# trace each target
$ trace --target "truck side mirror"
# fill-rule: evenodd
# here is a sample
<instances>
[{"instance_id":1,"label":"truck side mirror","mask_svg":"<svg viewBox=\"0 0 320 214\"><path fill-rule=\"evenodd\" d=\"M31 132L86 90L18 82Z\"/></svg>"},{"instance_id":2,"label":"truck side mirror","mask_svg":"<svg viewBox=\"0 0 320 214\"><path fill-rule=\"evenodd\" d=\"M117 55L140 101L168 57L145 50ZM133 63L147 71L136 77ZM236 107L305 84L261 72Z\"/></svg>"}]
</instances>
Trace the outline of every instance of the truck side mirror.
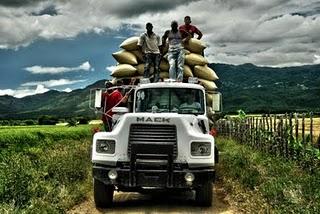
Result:
<instances>
[{"instance_id":1,"label":"truck side mirror","mask_svg":"<svg viewBox=\"0 0 320 214\"><path fill-rule=\"evenodd\" d=\"M217 93L212 94L212 110L215 112L220 112L222 109L222 98L221 93L217 92Z\"/></svg>"},{"instance_id":2,"label":"truck side mirror","mask_svg":"<svg viewBox=\"0 0 320 214\"><path fill-rule=\"evenodd\" d=\"M100 107L101 109L102 95L102 90L100 89L96 89L95 92L95 103L94 107L99 109Z\"/></svg>"}]
</instances>

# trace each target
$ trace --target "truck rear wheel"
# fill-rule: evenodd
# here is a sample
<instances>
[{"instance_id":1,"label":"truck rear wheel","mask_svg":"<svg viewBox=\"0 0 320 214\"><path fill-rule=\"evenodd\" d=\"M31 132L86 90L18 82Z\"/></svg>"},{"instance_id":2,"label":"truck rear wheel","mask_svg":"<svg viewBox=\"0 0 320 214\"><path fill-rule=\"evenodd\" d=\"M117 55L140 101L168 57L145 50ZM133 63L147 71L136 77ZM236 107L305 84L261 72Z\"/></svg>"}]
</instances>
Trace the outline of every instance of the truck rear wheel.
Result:
<instances>
[{"instance_id":1,"label":"truck rear wheel","mask_svg":"<svg viewBox=\"0 0 320 214\"><path fill-rule=\"evenodd\" d=\"M100 181L96 179L94 179L94 199L96 207L102 208L106 208L111 206L113 201L114 186L110 185L107 185Z\"/></svg>"},{"instance_id":2,"label":"truck rear wheel","mask_svg":"<svg viewBox=\"0 0 320 214\"><path fill-rule=\"evenodd\" d=\"M196 202L201 206L207 206L207 207L212 205L213 193L213 186L212 182L208 182L204 184L202 184L204 185L196 189Z\"/></svg>"}]
</instances>

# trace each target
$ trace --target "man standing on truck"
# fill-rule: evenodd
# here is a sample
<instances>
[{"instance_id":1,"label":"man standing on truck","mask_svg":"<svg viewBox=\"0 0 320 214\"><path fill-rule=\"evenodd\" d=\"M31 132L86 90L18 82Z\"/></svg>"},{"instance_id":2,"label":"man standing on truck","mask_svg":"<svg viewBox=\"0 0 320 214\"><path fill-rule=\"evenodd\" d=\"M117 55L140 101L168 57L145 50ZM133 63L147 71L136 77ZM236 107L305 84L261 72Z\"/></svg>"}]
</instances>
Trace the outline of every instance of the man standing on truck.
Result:
<instances>
[{"instance_id":1,"label":"man standing on truck","mask_svg":"<svg viewBox=\"0 0 320 214\"><path fill-rule=\"evenodd\" d=\"M174 79L178 81L178 82L182 82L183 80L183 69L185 57L184 48L182 44L183 43L187 42L191 37L191 35L187 32L183 30L179 30L177 21L172 21L171 24L171 30L167 30L163 36L162 38L162 42L163 46L165 44L167 39L168 39L169 46L168 55L168 59L170 67L169 68L169 75L170 79Z\"/></svg>"},{"instance_id":2,"label":"man standing on truck","mask_svg":"<svg viewBox=\"0 0 320 214\"><path fill-rule=\"evenodd\" d=\"M112 108L118 106L119 104L126 103L128 99L129 94L128 93L123 96L122 95L120 91L116 88L113 88L113 85L111 81L106 81L105 84L107 90L102 95L102 103L103 111L102 120L104 124L104 127L105 131L112 131L112 126L113 124L112 119L113 111L112 113Z\"/></svg>"},{"instance_id":3,"label":"man standing on truck","mask_svg":"<svg viewBox=\"0 0 320 214\"><path fill-rule=\"evenodd\" d=\"M184 21L185 24L180 26L179 29L180 30L182 30L187 32L192 35L191 36L193 39L194 35L195 34L199 35L198 36L197 39L199 40L201 39L203 35L202 33L196 26L192 25L191 24L191 17L189 16L185 16Z\"/></svg>"},{"instance_id":4,"label":"man standing on truck","mask_svg":"<svg viewBox=\"0 0 320 214\"><path fill-rule=\"evenodd\" d=\"M159 80L159 66L161 57L160 52L160 48L159 48L162 44L160 37L153 32L153 27L151 23L147 23L146 26L146 32L142 34L141 35L138 41L138 44L139 48L143 54L143 57L145 61L144 72L144 78L149 78L150 76L150 72L151 66L153 63L154 69L154 82L158 82Z\"/></svg>"}]
</instances>

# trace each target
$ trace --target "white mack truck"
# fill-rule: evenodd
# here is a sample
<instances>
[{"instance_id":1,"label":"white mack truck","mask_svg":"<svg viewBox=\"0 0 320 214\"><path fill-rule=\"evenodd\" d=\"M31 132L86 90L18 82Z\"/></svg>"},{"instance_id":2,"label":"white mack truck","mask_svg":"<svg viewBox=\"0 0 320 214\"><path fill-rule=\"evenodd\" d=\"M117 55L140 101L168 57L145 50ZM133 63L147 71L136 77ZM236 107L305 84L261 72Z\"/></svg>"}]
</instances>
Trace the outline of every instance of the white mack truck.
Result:
<instances>
[{"instance_id":1,"label":"white mack truck","mask_svg":"<svg viewBox=\"0 0 320 214\"><path fill-rule=\"evenodd\" d=\"M192 83L181 83L173 81L164 81L166 82L140 84L134 87L132 95L133 104L130 109L125 107L114 107L112 110L114 114L114 124L112 132L98 132L93 136L92 155L94 186L94 200L97 207L110 207L113 202L114 191L139 192L148 189L168 189L195 190L195 201L202 206L212 206L213 183L215 179L215 165L218 159L218 153L215 147L215 141L213 136L209 134L209 124L207 115L205 89L201 85ZM214 111L220 111L221 93L216 93L213 97L212 107ZM95 108L101 108L101 90L97 89L95 93Z\"/></svg>"}]
</instances>

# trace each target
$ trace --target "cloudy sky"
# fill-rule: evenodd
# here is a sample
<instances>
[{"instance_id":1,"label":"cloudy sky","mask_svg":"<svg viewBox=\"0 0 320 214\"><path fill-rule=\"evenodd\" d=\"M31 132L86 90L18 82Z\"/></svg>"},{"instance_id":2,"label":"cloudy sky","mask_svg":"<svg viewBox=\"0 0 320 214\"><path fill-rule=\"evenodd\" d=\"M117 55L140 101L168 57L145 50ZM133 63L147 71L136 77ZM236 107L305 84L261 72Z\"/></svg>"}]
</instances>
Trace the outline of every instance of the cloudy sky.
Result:
<instances>
[{"instance_id":1,"label":"cloudy sky","mask_svg":"<svg viewBox=\"0 0 320 214\"><path fill-rule=\"evenodd\" d=\"M169 28L171 20L177 20L181 25L184 16L191 15L193 23L204 33L203 41L208 45L205 54L211 63L221 63L236 64L251 63L261 66L272 66L276 67L295 66L320 63L320 0L310 0L160 0L55 0L0 0L0 95L8 94L17 97L40 93L53 89L67 92L77 88L81 88L98 80L108 78L110 73L108 69L116 63L110 54L119 50L118 46L126 37L142 34L146 22L152 22L156 33L162 35L165 30Z\"/></svg>"}]
</instances>

